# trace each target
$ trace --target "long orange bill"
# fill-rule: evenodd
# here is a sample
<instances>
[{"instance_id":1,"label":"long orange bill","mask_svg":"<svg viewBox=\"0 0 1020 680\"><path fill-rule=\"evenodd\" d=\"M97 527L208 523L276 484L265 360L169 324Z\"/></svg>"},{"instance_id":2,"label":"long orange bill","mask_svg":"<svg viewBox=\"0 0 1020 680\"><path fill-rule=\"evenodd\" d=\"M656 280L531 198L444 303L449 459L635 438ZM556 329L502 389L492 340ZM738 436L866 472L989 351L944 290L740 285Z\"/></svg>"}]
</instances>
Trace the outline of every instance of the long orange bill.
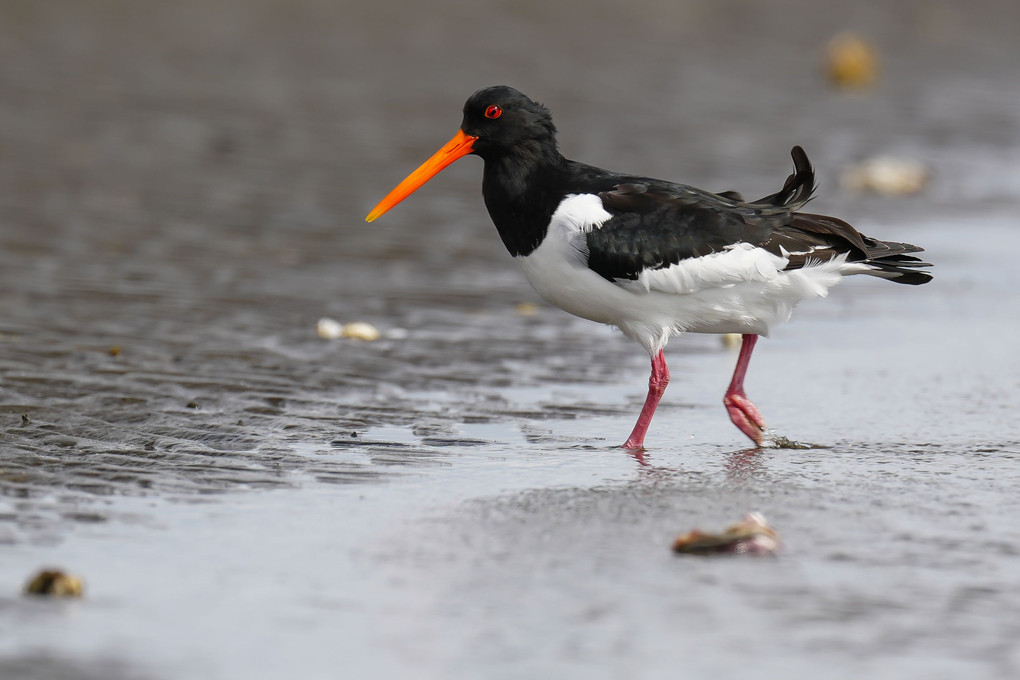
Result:
<instances>
[{"instance_id":1,"label":"long orange bill","mask_svg":"<svg viewBox=\"0 0 1020 680\"><path fill-rule=\"evenodd\" d=\"M472 152L474 143L478 138L466 134L460 129L454 137L407 177L384 198L375 207L366 218L366 222L372 222L397 204L424 184L443 169L458 159Z\"/></svg>"}]
</instances>

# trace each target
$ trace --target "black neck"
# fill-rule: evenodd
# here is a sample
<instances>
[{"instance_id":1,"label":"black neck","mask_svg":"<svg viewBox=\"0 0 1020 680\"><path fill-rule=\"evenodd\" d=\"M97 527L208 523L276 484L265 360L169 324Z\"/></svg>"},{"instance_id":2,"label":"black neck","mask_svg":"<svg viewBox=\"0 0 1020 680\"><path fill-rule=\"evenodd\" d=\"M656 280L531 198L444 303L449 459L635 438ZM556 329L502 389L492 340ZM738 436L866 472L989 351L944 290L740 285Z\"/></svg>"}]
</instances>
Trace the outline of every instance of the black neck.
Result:
<instances>
[{"instance_id":1,"label":"black neck","mask_svg":"<svg viewBox=\"0 0 1020 680\"><path fill-rule=\"evenodd\" d=\"M514 256L526 256L535 250L544 238L552 215L562 198L562 194L558 189L561 184L562 168L567 162L554 148L550 153L509 154L486 158L483 176L483 195L487 209L507 250Z\"/></svg>"},{"instance_id":2,"label":"black neck","mask_svg":"<svg viewBox=\"0 0 1020 680\"><path fill-rule=\"evenodd\" d=\"M606 190L609 173L568 160L553 149L542 156L534 154L486 158L483 176L483 195L487 209L507 250L514 256L528 256L539 246L545 237L552 215L567 194Z\"/></svg>"}]
</instances>

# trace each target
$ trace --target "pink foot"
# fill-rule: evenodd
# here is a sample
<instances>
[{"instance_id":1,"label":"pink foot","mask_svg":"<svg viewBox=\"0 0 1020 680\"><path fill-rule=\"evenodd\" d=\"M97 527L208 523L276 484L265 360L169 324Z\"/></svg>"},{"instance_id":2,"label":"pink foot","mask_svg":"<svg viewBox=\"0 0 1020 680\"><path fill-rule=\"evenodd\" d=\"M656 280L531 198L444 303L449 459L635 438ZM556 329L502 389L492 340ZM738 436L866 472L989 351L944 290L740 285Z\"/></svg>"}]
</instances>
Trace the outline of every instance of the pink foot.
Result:
<instances>
[{"instance_id":1,"label":"pink foot","mask_svg":"<svg viewBox=\"0 0 1020 680\"><path fill-rule=\"evenodd\" d=\"M643 439L630 438L620 447L631 452L636 453L642 452L645 450L643 442Z\"/></svg>"},{"instance_id":2,"label":"pink foot","mask_svg":"<svg viewBox=\"0 0 1020 680\"><path fill-rule=\"evenodd\" d=\"M749 361L758 337L753 334L744 334L738 359L731 382L723 400L732 422L759 447L763 445L765 425L763 417L754 404L747 398L743 388L743 383Z\"/></svg>"},{"instance_id":3,"label":"pink foot","mask_svg":"<svg viewBox=\"0 0 1020 680\"><path fill-rule=\"evenodd\" d=\"M743 394L734 393L726 395L723 400L731 420L737 428L752 440L756 445L761 446L764 440L764 433L766 426L763 417L755 405Z\"/></svg>"}]
</instances>

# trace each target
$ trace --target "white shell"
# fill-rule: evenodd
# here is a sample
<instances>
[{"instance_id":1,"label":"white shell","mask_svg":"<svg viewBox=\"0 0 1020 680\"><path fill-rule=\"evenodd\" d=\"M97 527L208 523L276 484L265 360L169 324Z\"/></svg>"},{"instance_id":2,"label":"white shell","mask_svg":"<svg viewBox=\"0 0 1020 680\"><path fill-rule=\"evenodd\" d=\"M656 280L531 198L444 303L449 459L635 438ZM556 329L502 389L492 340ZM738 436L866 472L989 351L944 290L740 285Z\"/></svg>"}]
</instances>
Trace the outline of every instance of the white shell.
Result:
<instances>
[{"instance_id":1,"label":"white shell","mask_svg":"<svg viewBox=\"0 0 1020 680\"><path fill-rule=\"evenodd\" d=\"M338 339L343 336L343 328L340 323L330 318L320 318L317 323L316 328L317 335L321 338L329 340Z\"/></svg>"},{"instance_id":2,"label":"white shell","mask_svg":"<svg viewBox=\"0 0 1020 680\"><path fill-rule=\"evenodd\" d=\"M342 337L359 340L368 341L374 341L380 338L380 331L372 325L365 322L352 322L342 326Z\"/></svg>"}]
</instances>

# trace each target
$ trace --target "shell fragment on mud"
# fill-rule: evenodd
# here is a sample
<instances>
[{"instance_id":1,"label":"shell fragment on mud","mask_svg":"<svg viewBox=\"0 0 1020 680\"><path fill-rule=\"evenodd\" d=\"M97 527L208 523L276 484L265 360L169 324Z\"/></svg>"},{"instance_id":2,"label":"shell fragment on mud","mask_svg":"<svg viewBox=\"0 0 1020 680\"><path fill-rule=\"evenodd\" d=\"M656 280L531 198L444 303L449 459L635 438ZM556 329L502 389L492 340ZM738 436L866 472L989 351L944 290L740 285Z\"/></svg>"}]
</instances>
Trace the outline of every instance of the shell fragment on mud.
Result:
<instances>
[{"instance_id":1,"label":"shell fragment on mud","mask_svg":"<svg viewBox=\"0 0 1020 680\"><path fill-rule=\"evenodd\" d=\"M374 326L365 322L354 322L342 324L333 319L327 318L322 318L317 321L316 331L319 338L331 340L345 338L367 341L374 341L379 339L381 335L380 331Z\"/></svg>"},{"instance_id":2,"label":"shell fragment on mud","mask_svg":"<svg viewBox=\"0 0 1020 680\"><path fill-rule=\"evenodd\" d=\"M777 552L781 544L779 536L760 513L750 512L740 521L718 534L707 533L694 529L676 538L672 547L673 551L682 554L705 555L728 554L748 554L763 555Z\"/></svg>"},{"instance_id":3,"label":"shell fragment on mud","mask_svg":"<svg viewBox=\"0 0 1020 680\"><path fill-rule=\"evenodd\" d=\"M344 325L342 329L342 337L347 338L372 342L379 339L381 334L375 326L364 322L353 322Z\"/></svg>"},{"instance_id":4,"label":"shell fragment on mud","mask_svg":"<svg viewBox=\"0 0 1020 680\"><path fill-rule=\"evenodd\" d=\"M929 171L922 163L913 160L888 156L878 156L849 167L842 173L841 182L844 188L860 193L869 192L886 196L901 196L920 192L927 184L930 177Z\"/></svg>"},{"instance_id":5,"label":"shell fragment on mud","mask_svg":"<svg viewBox=\"0 0 1020 680\"><path fill-rule=\"evenodd\" d=\"M833 37L827 46L826 63L827 78L837 87L849 89L854 88L863 88L873 85L877 80L879 68L879 59L873 46L861 36L851 32L844 32Z\"/></svg>"},{"instance_id":6,"label":"shell fragment on mud","mask_svg":"<svg viewBox=\"0 0 1020 680\"><path fill-rule=\"evenodd\" d=\"M81 598L83 593L83 583L80 578L58 569L46 569L40 571L25 585L25 594L55 597L66 597Z\"/></svg>"}]
</instances>

